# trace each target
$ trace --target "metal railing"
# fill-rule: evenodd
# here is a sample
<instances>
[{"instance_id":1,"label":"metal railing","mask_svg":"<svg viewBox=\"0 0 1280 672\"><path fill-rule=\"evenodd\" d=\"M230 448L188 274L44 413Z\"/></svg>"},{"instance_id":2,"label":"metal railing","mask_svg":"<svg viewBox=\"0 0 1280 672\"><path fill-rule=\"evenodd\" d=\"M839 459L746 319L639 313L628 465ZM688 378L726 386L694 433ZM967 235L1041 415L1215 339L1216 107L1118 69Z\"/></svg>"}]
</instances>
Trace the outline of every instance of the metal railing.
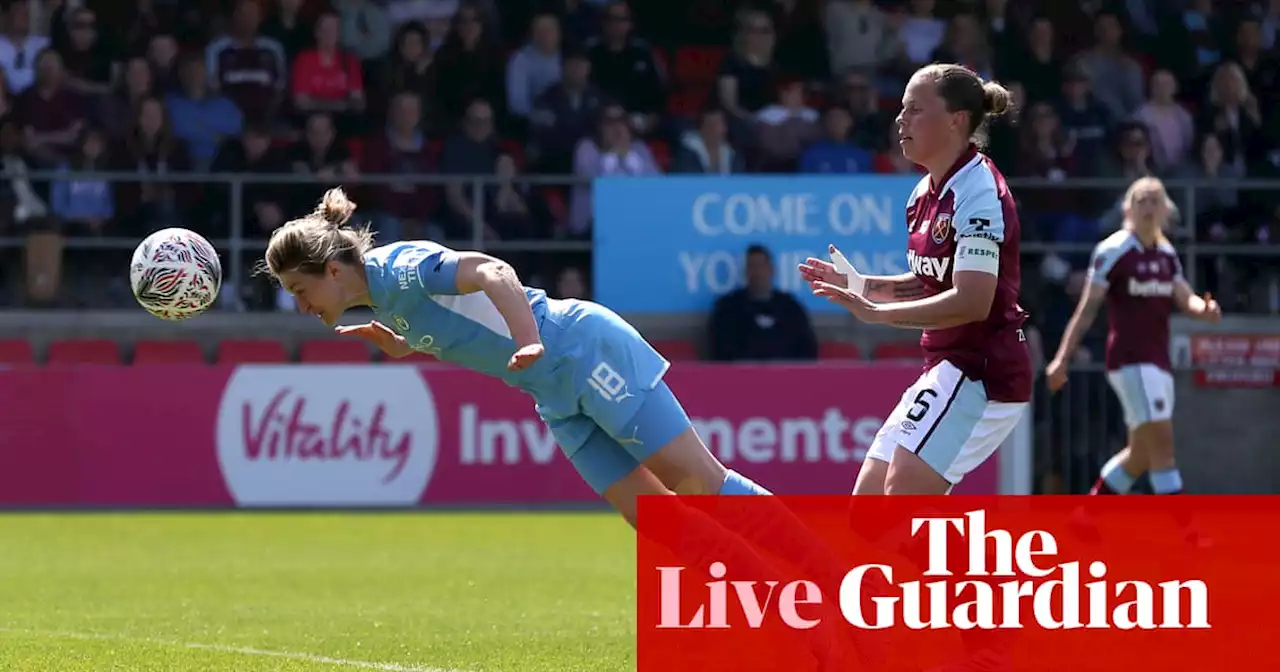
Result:
<instances>
[{"instance_id":1,"label":"metal railing","mask_svg":"<svg viewBox=\"0 0 1280 672\"><path fill-rule=\"evenodd\" d=\"M228 237L211 240L216 247L228 251L227 282L234 286L244 278L244 252L265 248L266 238L247 235L243 214L245 185L316 186L321 183L313 174L287 173L264 174L224 173L168 173L36 171L25 176L34 183L77 180L135 184L218 185L229 189L227 207ZM1181 223L1175 239L1187 260L1186 269L1194 285L1200 257L1223 255L1238 257L1280 257L1280 244L1232 243L1201 243L1196 205L1201 191L1271 192L1280 195L1280 180L1235 180L1169 179L1164 182L1179 207ZM503 183L495 175L441 175L437 174L383 175L364 174L340 181L351 188L393 184L433 187L460 185L471 187L470 206L473 213L470 239L441 241L473 249L500 252L590 252L590 241L536 240L487 240L483 228L486 204L484 187ZM1013 179L1008 182L1022 200L1031 192L1042 190L1106 191L1122 192L1131 181L1121 179L1080 178L1061 181L1045 179ZM1051 253L1084 254L1092 250L1093 242L1066 243L1038 241L1024 233L1023 252L1035 254ZM130 249L138 243L134 237L69 238L68 248ZM523 185L571 187L591 183L588 179L570 175L554 176L521 175L512 182ZM23 245L21 238L0 237L0 248ZM378 211L377 203L361 203L363 212ZM1097 212L1079 214L1097 217Z\"/></svg>"}]
</instances>

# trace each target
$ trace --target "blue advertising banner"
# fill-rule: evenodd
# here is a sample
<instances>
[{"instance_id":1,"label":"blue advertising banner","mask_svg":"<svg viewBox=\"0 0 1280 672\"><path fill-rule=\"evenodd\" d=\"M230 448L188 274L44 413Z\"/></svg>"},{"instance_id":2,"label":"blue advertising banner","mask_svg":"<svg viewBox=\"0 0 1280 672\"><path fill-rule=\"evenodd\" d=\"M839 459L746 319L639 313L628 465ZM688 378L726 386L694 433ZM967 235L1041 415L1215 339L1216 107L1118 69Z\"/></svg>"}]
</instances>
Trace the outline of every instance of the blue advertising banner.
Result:
<instances>
[{"instance_id":1,"label":"blue advertising banner","mask_svg":"<svg viewBox=\"0 0 1280 672\"><path fill-rule=\"evenodd\" d=\"M602 178L594 182L594 283L596 300L622 313L675 313L708 311L718 296L743 285L744 252L750 244L763 244L774 256L778 288L793 292L810 311L821 312L842 310L823 300L813 297L795 269L809 255L827 259L827 244L837 244L859 271L873 276L907 273L905 206L919 176L813 176L685 176Z\"/></svg>"}]
</instances>

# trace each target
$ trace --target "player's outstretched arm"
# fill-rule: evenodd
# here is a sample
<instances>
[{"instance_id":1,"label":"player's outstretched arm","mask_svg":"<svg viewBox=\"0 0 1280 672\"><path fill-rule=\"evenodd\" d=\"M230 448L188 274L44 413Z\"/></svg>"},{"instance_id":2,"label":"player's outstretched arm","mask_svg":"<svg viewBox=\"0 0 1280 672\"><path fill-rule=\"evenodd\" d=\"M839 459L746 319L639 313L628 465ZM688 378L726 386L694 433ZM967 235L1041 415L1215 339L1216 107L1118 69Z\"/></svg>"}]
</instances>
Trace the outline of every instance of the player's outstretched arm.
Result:
<instances>
[{"instance_id":1,"label":"player's outstretched arm","mask_svg":"<svg viewBox=\"0 0 1280 672\"><path fill-rule=\"evenodd\" d=\"M1211 294L1207 293L1202 297L1198 296L1184 278L1179 277L1175 280L1174 291L1174 300L1179 310L1198 319L1215 322L1221 319L1221 309L1217 301L1213 299Z\"/></svg>"},{"instance_id":2,"label":"player's outstretched arm","mask_svg":"<svg viewBox=\"0 0 1280 672\"><path fill-rule=\"evenodd\" d=\"M480 291L485 293L503 318L518 348L541 344L540 335L525 291L514 269L504 261L479 252L459 252L455 281L459 294L469 294Z\"/></svg>"},{"instance_id":3,"label":"player's outstretched arm","mask_svg":"<svg viewBox=\"0 0 1280 672\"><path fill-rule=\"evenodd\" d=\"M1056 391L1066 383L1067 364L1071 359L1084 336L1092 326L1102 305L1105 301L1107 289L1106 285L1088 281L1072 316L1069 321L1056 353L1046 370L1050 391Z\"/></svg>"},{"instance_id":4,"label":"player's outstretched arm","mask_svg":"<svg viewBox=\"0 0 1280 672\"><path fill-rule=\"evenodd\" d=\"M988 317L993 303L999 279L997 275L983 271L966 271L953 272L953 287L935 295L915 300L901 300L885 305L879 309L881 323L902 328L917 329L943 329L984 320Z\"/></svg>"},{"instance_id":5,"label":"player's outstretched arm","mask_svg":"<svg viewBox=\"0 0 1280 672\"><path fill-rule=\"evenodd\" d=\"M929 291L919 277L911 273L896 276L865 276L865 297L876 303L892 303L922 299L928 296Z\"/></svg>"}]
</instances>

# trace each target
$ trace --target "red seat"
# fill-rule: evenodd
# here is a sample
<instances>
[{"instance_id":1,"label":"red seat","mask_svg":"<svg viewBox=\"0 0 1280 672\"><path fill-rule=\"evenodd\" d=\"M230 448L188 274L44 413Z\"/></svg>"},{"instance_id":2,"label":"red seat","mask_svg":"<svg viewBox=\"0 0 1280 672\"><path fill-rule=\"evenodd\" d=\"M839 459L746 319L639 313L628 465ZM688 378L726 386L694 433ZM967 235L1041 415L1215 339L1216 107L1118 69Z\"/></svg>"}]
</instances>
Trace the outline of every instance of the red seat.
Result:
<instances>
[{"instance_id":1,"label":"red seat","mask_svg":"<svg viewBox=\"0 0 1280 672\"><path fill-rule=\"evenodd\" d=\"M667 112L672 116L693 118L697 117L700 111L710 97L707 89L691 89L687 90L675 90L667 96Z\"/></svg>"},{"instance_id":2,"label":"red seat","mask_svg":"<svg viewBox=\"0 0 1280 672\"><path fill-rule=\"evenodd\" d=\"M76 365L81 364L116 365L121 363L119 347L115 342L107 339L67 339L52 342L49 347L46 360L48 364L61 365L69 364Z\"/></svg>"},{"instance_id":3,"label":"red seat","mask_svg":"<svg viewBox=\"0 0 1280 672\"><path fill-rule=\"evenodd\" d=\"M30 342L24 339L6 339L0 341L0 364L16 365L23 364L31 364L35 362L34 352Z\"/></svg>"},{"instance_id":4,"label":"red seat","mask_svg":"<svg viewBox=\"0 0 1280 672\"><path fill-rule=\"evenodd\" d=\"M176 340L140 340L134 344L133 359L133 365L172 364L201 364L206 362L201 346L196 341Z\"/></svg>"},{"instance_id":5,"label":"red seat","mask_svg":"<svg viewBox=\"0 0 1280 672\"><path fill-rule=\"evenodd\" d=\"M283 344L279 341L264 339L250 339L246 340L233 339L221 341L218 346L217 363L224 364L275 363L287 362L289 358Z\"/></svg>"},{"instance_id":6,"label":"red seat","mask_svg":"<svg viewBox=\"0 0 1280 672\"><path fill-rule=\"evenodd\" d=\"M682 340L668 340L664 341L657 341L652 343L653 347L669 361L696 361L700 359L697 346L693 342Z\"/></svg>"},{"instance_id":7,"label":"red seat","mask_svg":"<svg viewBox=\"0 0 1280 672\"><path fill-rule=\"evenodd\" d=\"M873 358L877 360L909 360L918 361L924 358L923 352L918 342L899 341L882 343L877 346L873 353Z\"/></svg>"},{"instance_id":8,"label":"red seat","mask_svg":"<svg viewBox=\"0 0 1280 672\"><path fill-rule=\"evenodd\" d=\"M674 68L673 79L677 86L682 86L708 88L714 84L718 77L721 64L727 50L719 46L688 46L677 48L674 53Z\"/></svg>"},{"instance_id":9,"label":"red seat","mask_svg":"<svg viewBox=\"0 0 1280 672\"><path fill-rule=\"evenodd\" d=\"M862 354L859 347L853 343L837 341L821 342L819 348L819 359L848 360L858 360L862 359Z\"/></svg>"},{"instance_id":10,"label":"red seat","mask_svg":"<svg viewBox=\"0 0 1280 672\"><path fill-rule=\"evenodd\" d=\"M299 361L306 363L367 363L371 361L371 354L369 348L361 341L330 339L307 340L301 344L299 352Z\"/></svg>"},{"instance_id":11,"label":"red seat","mask_svg":"<svg viewBox=\"0 0 1280 672\"><path fill-rule=\"evenodd\" d=\"M650 140L646 143L653 156L658 166L664 173L669 171L672 163L672 151L669 145L665 141L659 140Z\"/></svg>"}]
</instances>

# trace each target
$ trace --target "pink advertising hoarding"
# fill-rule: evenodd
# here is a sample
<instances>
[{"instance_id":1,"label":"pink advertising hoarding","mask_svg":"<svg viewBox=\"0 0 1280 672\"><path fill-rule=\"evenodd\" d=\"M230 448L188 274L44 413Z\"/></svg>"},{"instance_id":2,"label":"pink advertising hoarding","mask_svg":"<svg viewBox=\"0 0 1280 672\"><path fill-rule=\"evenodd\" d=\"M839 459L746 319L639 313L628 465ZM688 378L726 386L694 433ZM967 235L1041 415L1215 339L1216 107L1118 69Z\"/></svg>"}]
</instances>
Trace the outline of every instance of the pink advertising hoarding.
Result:
<instances>
[{"instance_id":1,"label":"pink advertising hoarding","mask_svg":"<svg viewBox=\"0 0 1280 672\"><path fill-rule=\"evenodd\" d=\"M531 397L498 381L453 368L386 364L341 366L166 366L11 369L0 374L0 506L160 507L285 506L552 505L596 502L595 494L583 484L535 414ZM709 445L727 464L781 494L836 494L849 492L861 458L883 419L920 369L909 365L830 365L792 366L679 364L667 376ZM991 459L961 485L958 492L995 493L998 467Z\"/></svg>"}]
</instances>

